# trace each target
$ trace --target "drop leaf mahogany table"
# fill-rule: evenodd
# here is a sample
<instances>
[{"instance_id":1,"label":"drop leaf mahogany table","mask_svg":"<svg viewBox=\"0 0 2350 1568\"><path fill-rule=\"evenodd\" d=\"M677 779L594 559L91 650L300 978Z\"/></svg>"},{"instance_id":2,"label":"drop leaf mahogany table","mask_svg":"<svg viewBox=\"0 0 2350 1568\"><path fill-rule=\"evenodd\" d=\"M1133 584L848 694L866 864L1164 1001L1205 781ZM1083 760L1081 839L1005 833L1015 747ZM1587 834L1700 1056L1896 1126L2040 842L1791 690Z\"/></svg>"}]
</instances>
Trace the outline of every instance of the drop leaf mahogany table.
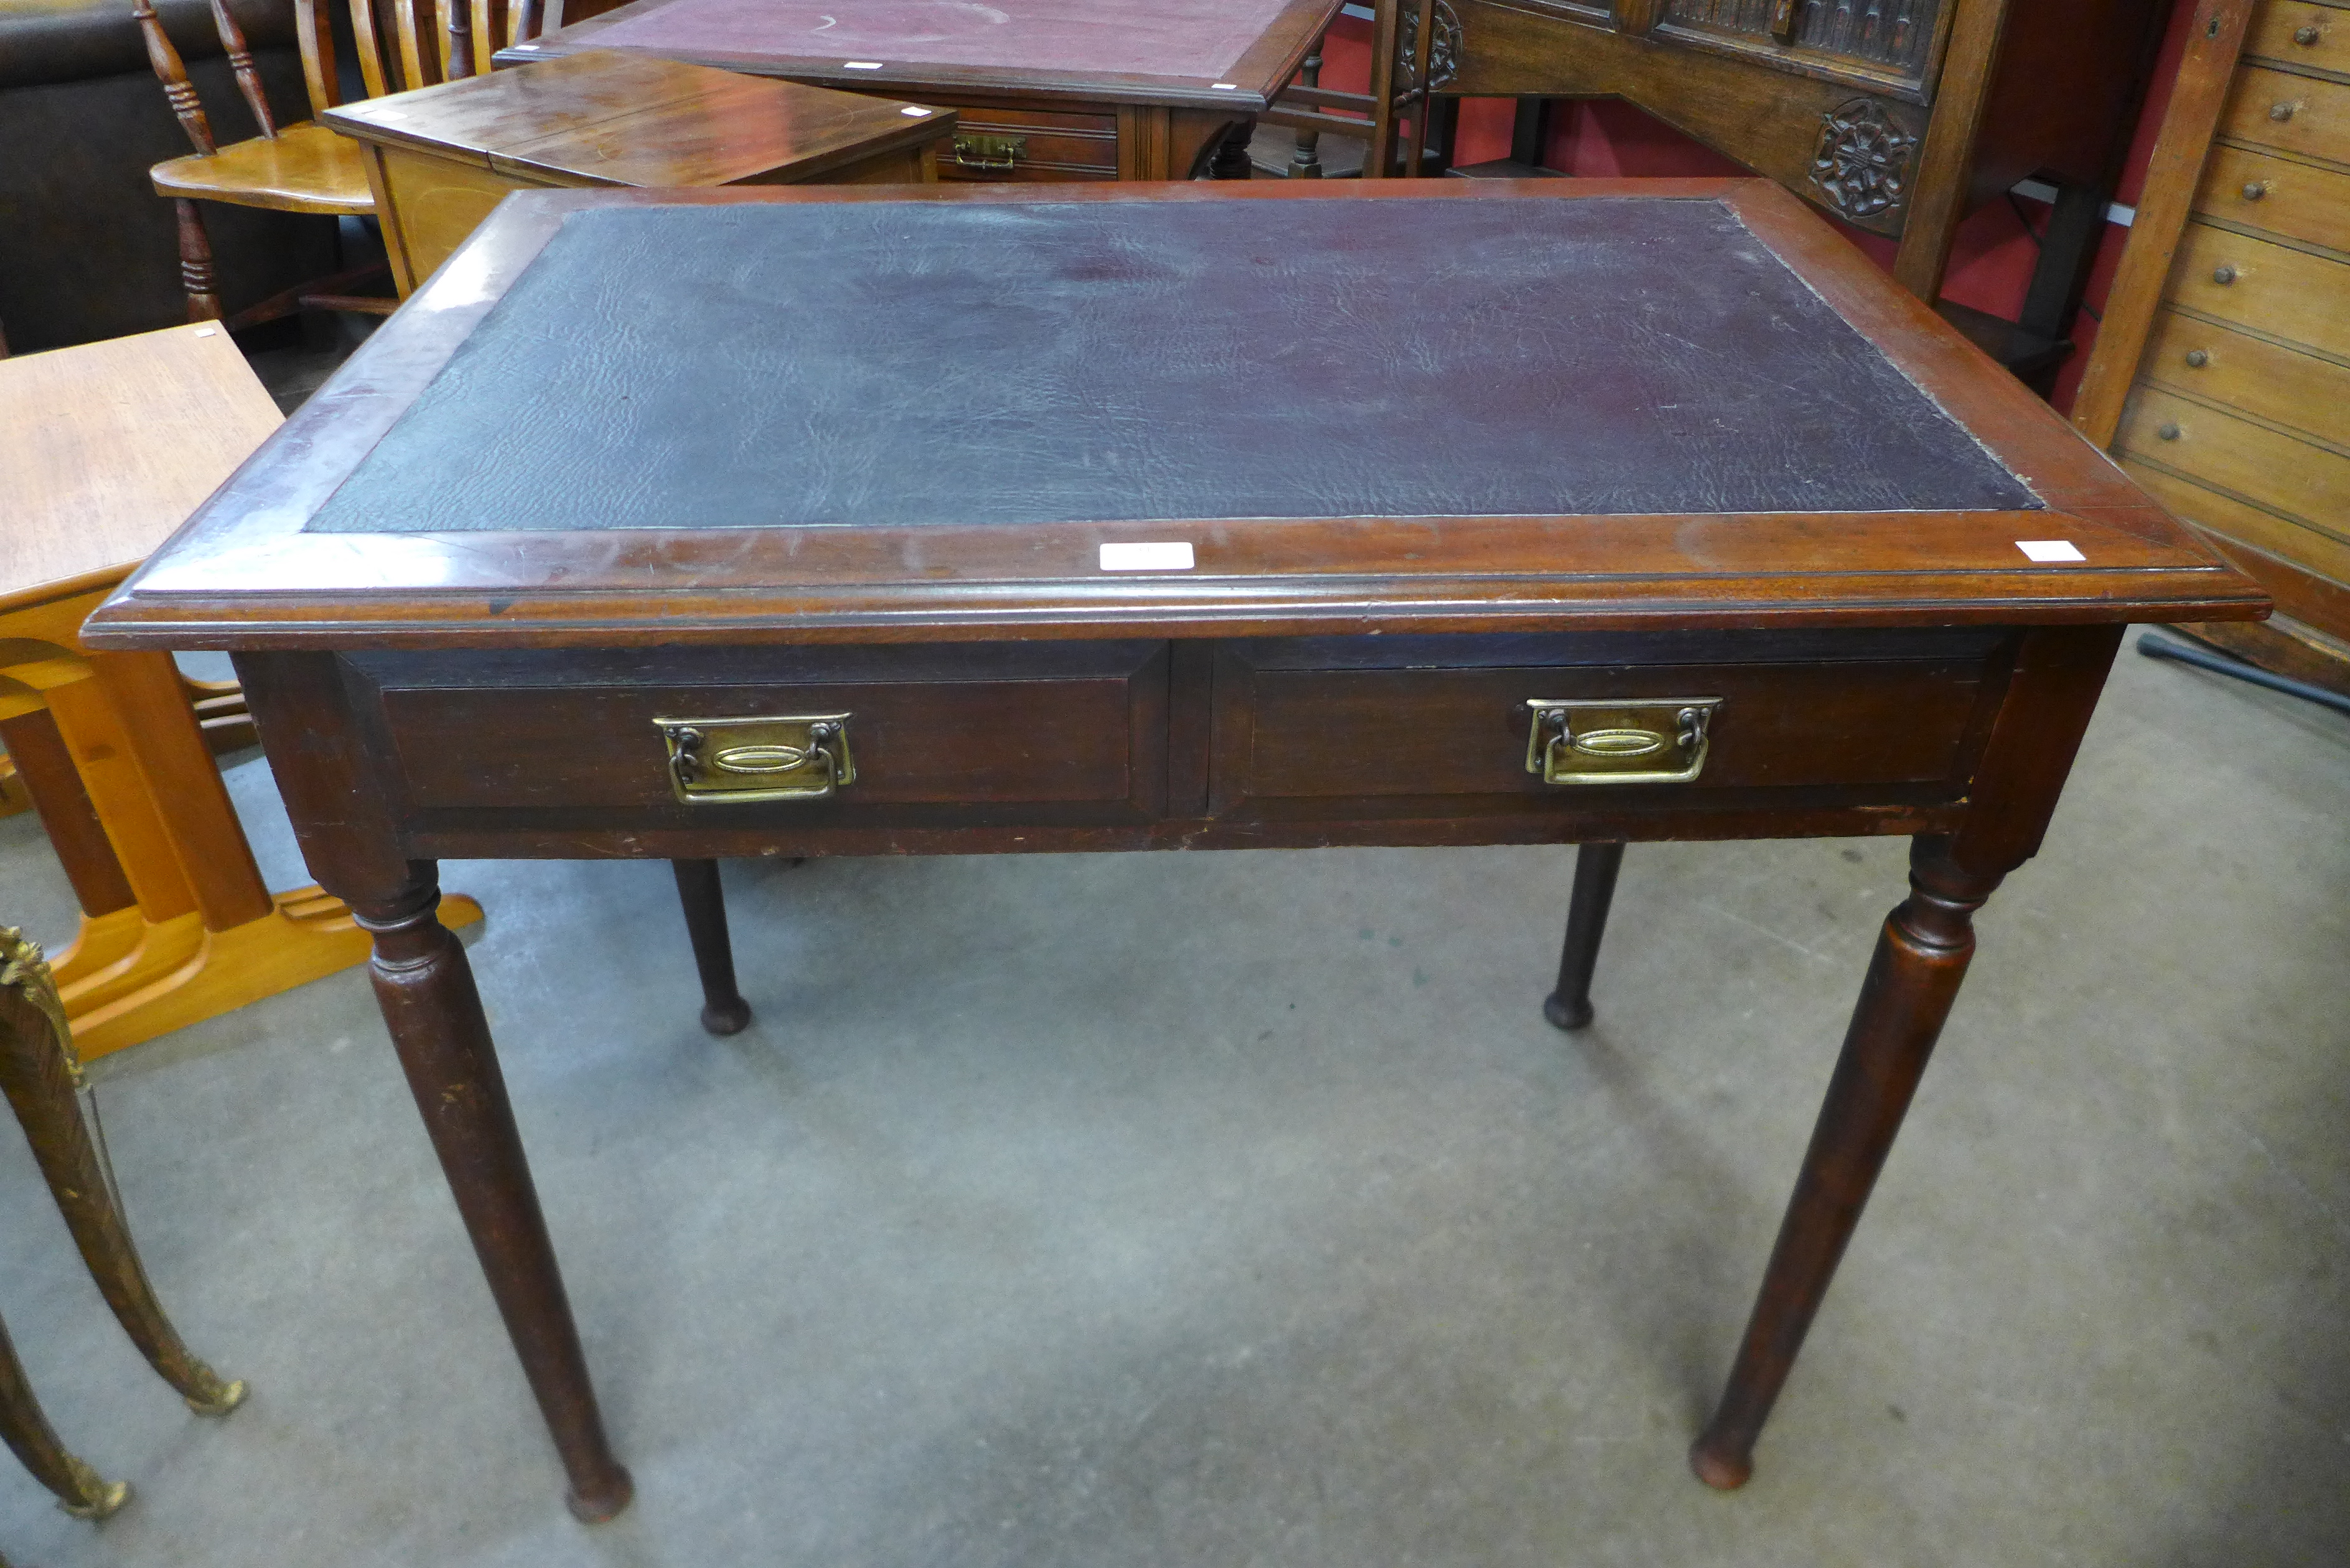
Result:
<instances>
[{"instance_id":1,"label":"drop leaf mahogany table","mask_svg":"<svg viewBox=\"0 0 2350 1568\"><path fill-rule=\"evenodd\" d=\"M374 981L394 1043L585 1518L626 1504L464 952L435 918L437 857L694 857L1527 843L1584 844L1553 1022L1578 1025L1617 857L1626 840L1910 835L1913 890L1886 923L1726 1394L1692 1454L1706 1481L1736 1485L1888 1147L1972 952L1970 915L2038 846L2126 621L2257 618L2268 603L2033 398L1776 187L1762 181L1575 182L1021 187L528 193L513 198L88 627L93 644L231 649L311 867L375 935Z\"/></svg>"}]
</instances>

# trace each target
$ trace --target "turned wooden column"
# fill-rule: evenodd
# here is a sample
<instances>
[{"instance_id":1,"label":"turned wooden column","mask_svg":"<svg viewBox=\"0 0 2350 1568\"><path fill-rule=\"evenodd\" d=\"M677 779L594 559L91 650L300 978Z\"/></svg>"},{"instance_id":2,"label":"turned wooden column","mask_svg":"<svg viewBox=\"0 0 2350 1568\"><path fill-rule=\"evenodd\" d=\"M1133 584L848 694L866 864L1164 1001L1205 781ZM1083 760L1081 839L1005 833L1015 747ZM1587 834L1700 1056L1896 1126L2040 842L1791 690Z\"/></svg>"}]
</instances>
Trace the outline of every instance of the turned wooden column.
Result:
<instances>
[{"instance_id":1,"label":"turned wooden column","mask_svg":"<svg viewBox=\"0 0 2350 1568\"><path fill-rule=\"evenodd\" d=\"M1579 846L1556 985L1543 1005L1545 1019L1556 1027L1569 1032L1588 1026L1594 1017L1589 991L1625 848L1623 841L1598 841Z\"/></svg>"},{"instance_id":2,"label":"turned wooden column","mask_svg":"<svg viewBox=\"0 0 2350 1568\"><path fill-rule=\"evenodd\" d=\"M632 1496L631 1478L611 1451L470 965L459 941L435 917L439 896L432 862L415 862L406 885L388 898L353 901L355 918L374 938L370 973L380 1010L486 1278L569 1479L568 1504L576 1516L589 1522L609 1519L625 1508Z\"/></svg>"},{"instance_id":3,"label":"turned wooden column","mask_svg":"<svg viewBox=\"0 0 2350 1568\"><path fill-rule=\"evenodd\" d=\"M1910 896L1887 918L1733 1370L1716 1413L1691 1449L1691 1467L1710 1486L1735 1489L1751 1476L1752 1448L1795 1359L1894 1140L1975 950L1970 919L2002 877L1967 872L1950 860L1945 838L1919 838L1913 844Z\"/></svg>"}]
</instances>

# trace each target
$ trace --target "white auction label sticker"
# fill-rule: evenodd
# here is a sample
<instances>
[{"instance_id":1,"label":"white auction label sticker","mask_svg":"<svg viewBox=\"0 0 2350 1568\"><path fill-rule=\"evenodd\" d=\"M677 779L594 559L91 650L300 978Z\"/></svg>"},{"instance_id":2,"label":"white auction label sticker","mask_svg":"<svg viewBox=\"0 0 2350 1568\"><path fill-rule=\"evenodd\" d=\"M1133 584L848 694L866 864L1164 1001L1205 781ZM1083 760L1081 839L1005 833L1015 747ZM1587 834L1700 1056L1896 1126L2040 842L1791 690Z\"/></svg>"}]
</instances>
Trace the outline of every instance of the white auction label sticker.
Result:
<instances>
[{"instance_id":1,"label":"white auction label sticker","mask_svg":"<svg viewBox=\"0 0 2350 1568\"><path fill-rule=\"evenodd\" d=\"M1195 566L1193 547L1190 542L1104 543L1099 547L1099 566L1103 571L1163 571L1191 570Z\"/></svg>"},{"instance_id":2,"label":"white auction label sticker","mask_svg":"<svg viewBox=\"0 0 2350 1568\"><path fill-rule=\"evenodd\" d=\"M2031 561L2043 563L2062 562L2081 562L2085 560L2084 554L2068 540L2042 540L2038 541L2016 541L2017 546Z\"/></svg>"}]
</instances>

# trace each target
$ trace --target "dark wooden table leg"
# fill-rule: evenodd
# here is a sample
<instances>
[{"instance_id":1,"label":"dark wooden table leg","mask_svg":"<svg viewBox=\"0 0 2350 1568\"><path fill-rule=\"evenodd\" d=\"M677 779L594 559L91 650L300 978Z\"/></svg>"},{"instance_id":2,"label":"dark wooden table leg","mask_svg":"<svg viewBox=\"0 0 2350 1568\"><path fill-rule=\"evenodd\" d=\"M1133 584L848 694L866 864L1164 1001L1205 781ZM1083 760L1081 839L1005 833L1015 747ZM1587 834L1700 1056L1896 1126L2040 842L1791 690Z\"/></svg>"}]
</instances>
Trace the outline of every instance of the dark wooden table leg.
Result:
<instances>
[{"instance_id":1,"label":"dark wooden table leg","mask_svg":"<svg viewBox=\"0 0 2350 1568\"><path fill-rule=\"evenodd\" d=\"M37 1480L58 1498L60 1508L79 1518L104 1518L120 1509L130 1495L127 1482L106 1482L85 1462L65 1449L38 1405L4 1326L0 1324L0 1436Z\"/></svg>"},{"instance_id":2,"label":"dark wooden table leg","mask_svg":"<svg viewBox=\"0 0 2350 1568\"><path fill-rule=\"evenodd\" d=\"M1586 1027L1595 1016L1588 993L1626 845L1620 841L1586 843L1578 851L1556 987L1544 1003L1544 1017L1559 1029L1572 1031Z\"/></svg>"},{"instance_id":3,"label":"dark wooden table leg","mask_svg":"<svg viewBox=\"0 0 2350 1568\"><path fill-rule=\"evenodd\" d=\"M408 887L391 898L354 902L354 916L375 938L370 973L383 1016L485 1275L568 1477L570 1511L584 1521L608 1520L626 1507L632 1495L631 1479L611 1451L467 957L454 936L435 919L439 893L432 862L418 862Z\"/></svg>"},{"instance_id":4,"label":"dark wooden table leg","mask_svg":"<svg viewBox=\"0 0 2350 1568\"><path fill-rule=\"evenodd\" d=\"M1752 1448L1799 1351L1878 1175L1975 950L1970 919L2002 877L1968 871L1949 859L1946 839L1921 837L1912 845L1911 895L1887 916L1736 1362L1717 1411L1690 1450L1691 1468L1705 1483L1724 1490L1741 1486L1751 1475Z\"/></svg>"},{"instance_id":5,"label":"dark wooden table leg","mask_svg":"<svg viewBox=\"0 0 2350 1568\"><path fill-rule=\"evenodd\" d=\"M165 1314L146 1275L75 1092L80 1070L71 1052L62 1006L37 950L9 929L0 928L0 1090L9 1101L89 1271L112 1312L149 1362L198 1415L224 1416L242 1402L246 1391L244 1382L226 1382L190 1352Z\"/></svg>"},{"instance_id":6,"label":"dark wooden table leg","mask_svg":"<svg viewBox=\"0 0 2350 1568\"><path fill-rule=\"evenodd\" d=\"M1217 180L1247 180L1253 177L1253 168L1247 151L1256 125L1254 116L1230 125L1221 137L1209 161L1209 177Z\"/></svg>"},{"instance_id":7,"label":"dark wooden table leg","mask_svg":"<svg viewBox=\"0 0 2350 1568\"><path fill-rule=\"evenodd\" d=\"M687 928L705 1000L700 1019L704 1029L714 1035L730 1035L741 1032L752 1019L751 1010L738 990L719 867L715 859L678 859L671 863Z\"/></svg>"}]
</instances>

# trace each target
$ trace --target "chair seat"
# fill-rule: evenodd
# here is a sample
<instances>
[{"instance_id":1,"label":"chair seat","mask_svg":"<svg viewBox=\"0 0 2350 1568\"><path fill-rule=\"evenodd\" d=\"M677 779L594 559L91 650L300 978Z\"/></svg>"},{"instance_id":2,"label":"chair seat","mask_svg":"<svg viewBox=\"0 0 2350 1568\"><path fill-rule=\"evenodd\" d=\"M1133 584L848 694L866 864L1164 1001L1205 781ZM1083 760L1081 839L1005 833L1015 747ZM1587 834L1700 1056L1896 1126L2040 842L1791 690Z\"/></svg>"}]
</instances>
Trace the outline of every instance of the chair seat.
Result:
<instances>
[{"instance_id":1,"label":"chair seat","mask_svg":"<svg viewBox=\"0 0 2350 1568\"><path fill-rule=\"evenodd\" d=\"M293 212L369 215L375 208L359 144L311 121L283 127L275 140L257 138L226 146L212 156L183 156L154 165L150 173L159 194Z\"/></svg>"}]
</instances>

